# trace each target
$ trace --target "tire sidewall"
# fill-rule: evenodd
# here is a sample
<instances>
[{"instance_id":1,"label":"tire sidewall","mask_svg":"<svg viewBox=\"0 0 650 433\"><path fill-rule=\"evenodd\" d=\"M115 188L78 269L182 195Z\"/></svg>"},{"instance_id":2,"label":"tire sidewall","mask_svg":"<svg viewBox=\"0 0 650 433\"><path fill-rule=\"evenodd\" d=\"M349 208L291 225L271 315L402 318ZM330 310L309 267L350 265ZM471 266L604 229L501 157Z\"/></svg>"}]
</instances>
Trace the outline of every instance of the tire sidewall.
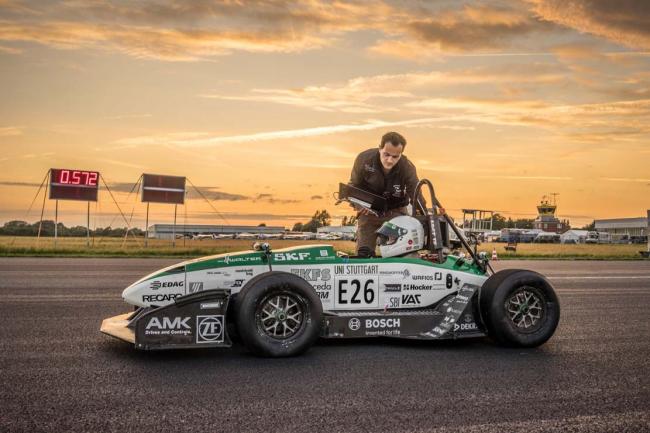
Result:
<instances>
[{"instance_id":1,"label":"tire sidewall","mask_svg":"<svg viewBox=\"0 0 650 433\"><path fill-rule=\"evenodd\" d=\"M296 275L284 272L269 272L258 276L249 282L239 294L237 298L237 306L236 321L241 340L248 349L256 355L274 357L294 356L304 352L315 342L319 335L320 331L322 312L322 304L316 292L310 284ZM259 328L258 324L259 304L269 297L289 293L301 302L303 317L301 328L293 335L285 339L279 339L268 335Z\"/></svg>"},{"instance_id":2,"label":"tire sidewall","mask_svg":"<svg viewBox=\"0 0 650 433\"><path fill-rule=\"evenodd\" d=\"M546 342L553 334L559 322L560 310L558 298L550 283L541 275L532 271L521 270L517 272L511 272L499 281L498 287L494 290L488 304L487 316L488 328L492 336L499 342L506 345L521 347L536 347ZM543 316L537 329L531 332L521 330L511 321L506 309L506 303L514 293L524 286L532 288L534 293L543 298Z\"/></svg>"}]
</instances>

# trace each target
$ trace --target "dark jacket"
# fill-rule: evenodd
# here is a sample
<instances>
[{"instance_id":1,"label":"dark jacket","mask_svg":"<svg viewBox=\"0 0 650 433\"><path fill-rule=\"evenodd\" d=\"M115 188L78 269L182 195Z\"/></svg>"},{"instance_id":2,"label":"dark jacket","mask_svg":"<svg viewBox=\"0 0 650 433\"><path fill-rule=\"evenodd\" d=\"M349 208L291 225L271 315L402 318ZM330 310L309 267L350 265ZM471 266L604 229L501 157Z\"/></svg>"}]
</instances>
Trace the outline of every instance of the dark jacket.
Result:
<instances>
[{"instance_id":1,"label":"dark jacket","mask_svg":"<svg viewBox=\"0 0 650 433\"><path fill-rule=\"evenodd\" d=\"M417 175L415 166L410 162L406 156L402 155L397 164L392 168L388 174L384 174L383 168L381 164L378 148L372 148L360 153L355 160L351 175L350 182L352 185L377 195L382 196L387 199L388 209L394 209L408 205L419 180ZM420 196L420 200L424 203L423 199Z\"/></svg>"}]
</instances>

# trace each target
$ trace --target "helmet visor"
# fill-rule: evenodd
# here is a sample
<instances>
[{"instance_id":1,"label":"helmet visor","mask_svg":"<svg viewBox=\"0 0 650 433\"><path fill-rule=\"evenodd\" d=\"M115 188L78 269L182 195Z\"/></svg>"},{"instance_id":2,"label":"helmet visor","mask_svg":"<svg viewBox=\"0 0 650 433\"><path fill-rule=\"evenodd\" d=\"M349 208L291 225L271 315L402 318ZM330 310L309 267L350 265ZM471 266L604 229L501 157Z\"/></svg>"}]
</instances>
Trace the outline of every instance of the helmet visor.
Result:
<instances>
[{"instance_id":1,"label":"helmet visor","mask_svg":"<svg viewBox=\"0 0 650 433\"><path fill-rule=\"evenodd\" d=\"M385 222L377 231L377 245L381 246L384 245L391 245L395 244L400 237L408 233L409 232L405 229L397 226L389 222Z\"/></svg>"}]
</instances>

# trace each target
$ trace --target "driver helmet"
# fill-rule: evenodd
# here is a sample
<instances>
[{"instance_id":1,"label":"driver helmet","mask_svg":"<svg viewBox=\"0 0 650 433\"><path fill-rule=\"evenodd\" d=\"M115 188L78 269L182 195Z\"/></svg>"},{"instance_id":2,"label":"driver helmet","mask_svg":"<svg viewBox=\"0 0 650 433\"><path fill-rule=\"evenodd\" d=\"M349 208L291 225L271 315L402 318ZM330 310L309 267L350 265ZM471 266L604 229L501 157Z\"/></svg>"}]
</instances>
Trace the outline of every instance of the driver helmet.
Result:
<instances>
[{"instance_id":1,"label":"driver helmet","mask_svg":"<svg viewBox=\"0 0 650 433\"><path fill-rule=\"evenodd\" d=\"M392 257L418 251L423 248L424 242L424 230L420 222L415 218L411 216L398 216L384 223L376 232L378 236L377 241L382 257Z\"/></svg>"}]
</instances>

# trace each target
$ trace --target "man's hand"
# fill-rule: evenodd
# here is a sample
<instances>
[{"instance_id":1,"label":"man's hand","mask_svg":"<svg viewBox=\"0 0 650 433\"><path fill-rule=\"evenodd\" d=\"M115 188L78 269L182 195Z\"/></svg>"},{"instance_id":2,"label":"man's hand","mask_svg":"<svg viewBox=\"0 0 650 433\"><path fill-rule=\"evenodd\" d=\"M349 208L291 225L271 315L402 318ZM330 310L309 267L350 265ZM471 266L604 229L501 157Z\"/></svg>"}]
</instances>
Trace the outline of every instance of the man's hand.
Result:
<instances>
[{"instance_id":1,"label":"man's hand","mask_svg":"<svg viewBox=\"0 0 650 433\"><path fill-rule=\"evenodd\" d=\"M438 214L440 215L444 215L446 214L446 210L444 208L440 207L438 207Z\"/></svg>"},{"instance_id":2,"label":"man's hand","mask_svg":"<svg viewBox=\"0 0 650 433\"><path fill-rule=\"evenodd\" d=\"M358 215L356 216L365 215L370 215L372 214L370 210L364 207L358 205L352 204L351 205L356 212L357 210Z\"/></svg>"}]
</instances>

